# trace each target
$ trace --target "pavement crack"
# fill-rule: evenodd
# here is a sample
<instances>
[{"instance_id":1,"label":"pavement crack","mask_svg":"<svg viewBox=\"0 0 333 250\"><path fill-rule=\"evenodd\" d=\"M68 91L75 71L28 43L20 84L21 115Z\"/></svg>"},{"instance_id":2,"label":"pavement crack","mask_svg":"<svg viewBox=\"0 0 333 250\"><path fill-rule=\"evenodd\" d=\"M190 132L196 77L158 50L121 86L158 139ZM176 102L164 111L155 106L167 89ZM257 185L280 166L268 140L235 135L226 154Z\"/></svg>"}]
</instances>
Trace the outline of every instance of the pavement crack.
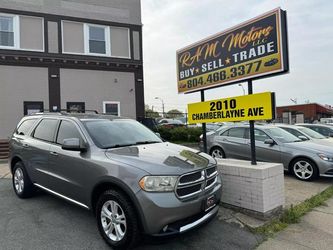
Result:
<instances>
[{"instance_id":1,"label":"pavement crack","mask_svg":"<svg viewBox=\"0 0 333 250\"><path fill-rule=\"evenodd\" d=\"M317 212L326 214L331 215L333 215L333 212L326 212L321 210L315 209L314 209L311 211L316 211Z\"/></svg>"},{"instance_id":2,"label":"pavement crack","mask_svg":"<svg viewBox=\"0 0 333 250\"><path fill-rule=\"evenodd\" d=\"M286 239L282 237L279 239L275 238L275 239L280 240L287 242L289 242L293 244L307 248L312 250L316 250L316 248L313 248L302 244L291 240Z\"/></svg>"}]
</instances>

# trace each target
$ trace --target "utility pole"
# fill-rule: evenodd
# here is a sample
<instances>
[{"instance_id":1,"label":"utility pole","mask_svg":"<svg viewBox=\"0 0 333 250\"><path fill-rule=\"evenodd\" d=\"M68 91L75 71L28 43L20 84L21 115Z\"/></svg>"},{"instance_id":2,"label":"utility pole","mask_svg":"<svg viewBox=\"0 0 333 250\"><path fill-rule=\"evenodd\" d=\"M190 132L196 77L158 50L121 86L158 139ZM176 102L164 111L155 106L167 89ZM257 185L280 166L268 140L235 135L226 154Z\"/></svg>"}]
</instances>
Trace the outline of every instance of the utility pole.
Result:
<instances>
[{"instance_id":1,"label":"utility pole","mask_svg":"<svg viewBox=\"0 0 333 250\"><path fill-rule=\"evenodd\" d=\"M163 111L162 116L164 119L165 115L164 103L163 99L159 97L155 97L155 99L157 99L161 100L162 104L162 113Z\"/></svg>"}]
</instances>

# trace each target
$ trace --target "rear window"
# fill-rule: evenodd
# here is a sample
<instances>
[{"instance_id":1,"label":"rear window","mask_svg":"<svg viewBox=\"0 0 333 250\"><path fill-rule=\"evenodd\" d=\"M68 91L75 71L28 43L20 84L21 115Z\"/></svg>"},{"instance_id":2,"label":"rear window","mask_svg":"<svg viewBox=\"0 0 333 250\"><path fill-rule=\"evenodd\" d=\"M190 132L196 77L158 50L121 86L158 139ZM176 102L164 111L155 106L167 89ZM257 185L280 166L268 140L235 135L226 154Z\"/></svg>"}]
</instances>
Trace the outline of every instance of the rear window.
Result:
<instances>
[{"instance_id":1,"label":"rear window","mask_svg":"<svg viewBox=\"0 0 333 250\"><path fill-rule=\"evenodd\" d=\"M50 142L53 142L53 140L55 132L57 126L58 120L52 119L43 119L36 128L34 134L34 138Z\"/></svg>"},{"instance_id":2,"label":"rear window","mask_svg":"<svg viewBox=\"0 0 333 250\"><path fill-rule=\"evenodd\" d=\"M33 125L35 123L36 119L29 119L24 121L23 121L18 128L17 127L16 133L20 135L27 135L29 131Z\"/></svg>"}]
</instances>

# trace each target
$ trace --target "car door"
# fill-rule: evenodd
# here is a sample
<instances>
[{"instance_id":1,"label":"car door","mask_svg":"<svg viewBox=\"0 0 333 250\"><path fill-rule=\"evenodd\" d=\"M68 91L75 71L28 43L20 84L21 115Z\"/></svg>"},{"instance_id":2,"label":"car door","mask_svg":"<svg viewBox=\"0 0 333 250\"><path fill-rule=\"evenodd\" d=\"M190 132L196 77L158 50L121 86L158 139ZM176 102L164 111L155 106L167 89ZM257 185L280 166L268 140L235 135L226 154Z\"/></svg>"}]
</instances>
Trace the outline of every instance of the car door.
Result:
<instances>
[{"instance_id":1,"label":"car door","mask_svg":"<svg viewBox=\"0 0 333 250\"><path fill-rule=\"evenodd\" d=\"M231 158L244 159L248 159L248 157L246 151L246 140L244 136L245 134L245 128L243 127L238 127L234 128L230 128L230 129L223 132L218 136L215 139L217 143L221 145L226 155L226 157Z\"/></svg>"},{"instance_id":2,"label":"car door","mask_svg":"<svg viewBox=\"0 0 333 250\"><path fill-rule=\"evenodd\" d=\"M95 172L94 169L94 165L88 161L89 154L86 152L63 150L62 145L64 139L75 138L79 138L84 145L86 142L85 138L80 128L75 121L62 119L57 132L55 143L50 148L50 155L49 164L54 174L54 179L52 183L52 190L80 202L84 202L87 195L83 190L85 186L88 186L89 182L89 178L93 177Z\"/></svg>"},{"instance_id":3,"label":"car door","mask_svg":"<svg viewBox=\"0 0 333 250\"><path fill-rule=\"evenodd\" d=\"M11 139L11 152L15 152L15 156L19 156L22 159L29 176L32 178L31 174L33 174L30 166L30 162L31 148L29 148L28 143L30 135L30 131L36 122L38 118L32 118L30 119L26 119L21 122L18 126L16 130L15 130Z\"/></svg>"},{"instance_id":4,"label":"car door","mask_svg":"<svg viewBox=\"0 0 333 250\"><path fill-rule=\"evenodd\" d=\"M258 161L271 162L275 162L280 163L281 161L281 153L280 146L275 143L274 145L269 144L265 144L265 140L268 139L274 139L267 135L264 131L259 129L255 129L254 131L255 135L256 155ZM248 128L246 132L247 144L247 151L250 158L251 155L251 150L250 141L249 130Z\"/></svg>"},{"instance_id":5,"label":"car door","mask_svg":"<svg viewBox=\"0 0 333 250\"><path fill-rule=\"evenodd\" d=\"M52 178L52 172L49 167L49 151L50 147L54 140L55 132L57 127L58 121L57 119L43 118L38 124L32 133L32 137L25 138L24 147L29 151L28 160L28 166L31 171L30 173L32 181L36 183L45 187L48 187Z\"/></svg>"}]
</instances>

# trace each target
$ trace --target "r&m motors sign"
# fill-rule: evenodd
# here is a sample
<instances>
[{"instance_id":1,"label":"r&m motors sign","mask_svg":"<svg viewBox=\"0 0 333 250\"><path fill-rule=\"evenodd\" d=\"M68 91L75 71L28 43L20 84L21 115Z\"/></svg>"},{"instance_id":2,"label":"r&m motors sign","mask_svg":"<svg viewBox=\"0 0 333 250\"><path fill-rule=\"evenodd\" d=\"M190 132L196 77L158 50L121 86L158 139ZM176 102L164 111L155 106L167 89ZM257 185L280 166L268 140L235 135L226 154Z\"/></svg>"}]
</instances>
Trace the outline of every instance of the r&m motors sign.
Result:
<instances>
[{"instance_id":1,"label":"r&m motors sign","mask_svg":"<svg viewBox=\"0 0 333 250\"><path fill-rule=\"evenodd\" d=\"M188 121L190 124L197 123L226 122L240 121L253 120L270 120L275 118L275 100L274 93L268 92L261 93L255 94L215 100L203 102L188 104Z\"/></svg>"},{"instance_id":2,"label":"r&m motors sign","mask_svg":"<svg viewBox=\"0 0 333 250\"><path fill-rule=\"evenodd\" d=\"M186 93L242 81L246 79L253 79L275 74L283 73L288 71L287 37L286 24L286 12L279 8L241 24L237 26L182 49L177 52L177 67L178 93Z\"/></svg>"}]
</instances>

